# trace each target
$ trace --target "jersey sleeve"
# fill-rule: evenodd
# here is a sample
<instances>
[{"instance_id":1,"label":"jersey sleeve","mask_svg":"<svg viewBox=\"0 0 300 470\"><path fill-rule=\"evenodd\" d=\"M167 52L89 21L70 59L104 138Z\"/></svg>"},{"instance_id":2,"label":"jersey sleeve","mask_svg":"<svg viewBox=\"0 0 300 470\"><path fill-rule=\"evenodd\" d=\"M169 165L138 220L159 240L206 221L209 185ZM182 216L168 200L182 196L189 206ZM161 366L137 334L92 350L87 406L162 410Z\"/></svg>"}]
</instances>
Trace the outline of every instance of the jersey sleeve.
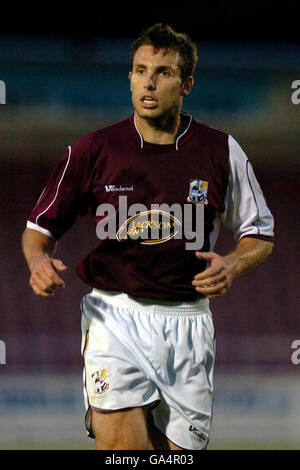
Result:
<instances>
[{"instance_id":1,"label":"jersey sleeve","mask_svg":"<svg viewBox=\"0 0 300 470\"><path fill-rule=\"evenodd\" d=\"M82 178L84 170L86 155L79 149L75 146L69 146L52 172L44 189L29 217L27 223L27 227L33 229L37 230L54 239L57 240L73 225L78 215L83 215L88 212L87 199L83 191Z\"/></svg>"},{"instance_id":2,"label":"jersey sleeve","mask_svg":"<svg viewBox=\"0 0 300 470\"><path fill-rule=\"evenodd\" d=\"M232 136L228 137L230 171L229 180L225 201L225 210L221 215L221 220L226 227L232 230L234 238L237 241L246 236L248 236L270 241L274 241L274 219L268 207L262 191L254 173L252 166L244 152L240 146Z\"/></svg>"}]
</instances>

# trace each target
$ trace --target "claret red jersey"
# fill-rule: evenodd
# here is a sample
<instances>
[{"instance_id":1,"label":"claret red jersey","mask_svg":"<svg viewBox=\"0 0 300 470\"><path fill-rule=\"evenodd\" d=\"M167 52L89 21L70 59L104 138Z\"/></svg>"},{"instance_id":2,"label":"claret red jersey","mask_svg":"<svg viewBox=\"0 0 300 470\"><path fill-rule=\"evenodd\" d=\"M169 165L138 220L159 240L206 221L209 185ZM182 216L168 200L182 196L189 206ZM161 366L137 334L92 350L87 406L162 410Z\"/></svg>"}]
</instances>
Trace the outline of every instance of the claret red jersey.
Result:
<instances>
[{"instance_id":1,"label":"claret red jersey","mask_svg":"<svg viewBox=\"0 0 300 470\"><path fill-rule=\"evenodd\" d=\"M200 296L191 284L193 277L207 266L195 256L195 250L208 251L213 250L221 224L231 229L236 242L245 236L273 240L273 218L247 157L233 137L196 120L187 114L181 112L181 124L174 144L160 145L144 141L136 125L134 116L86 135L68 147L53 171L37 203L29 216L27 227L37 230L57 240L73 225L78 215L92 214L95 224L95 247L78 266L78 276L89 285L102 290L123 292L136 298L144 297L154 299L188 301Z\"/></svg>"}]
</instances>

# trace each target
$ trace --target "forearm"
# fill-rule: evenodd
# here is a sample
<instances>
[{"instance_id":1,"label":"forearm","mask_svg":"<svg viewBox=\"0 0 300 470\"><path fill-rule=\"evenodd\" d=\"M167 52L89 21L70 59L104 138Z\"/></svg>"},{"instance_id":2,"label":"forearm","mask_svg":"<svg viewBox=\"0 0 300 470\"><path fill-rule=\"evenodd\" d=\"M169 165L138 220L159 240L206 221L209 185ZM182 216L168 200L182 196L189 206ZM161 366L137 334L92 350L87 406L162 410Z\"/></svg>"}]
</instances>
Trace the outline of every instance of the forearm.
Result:
<instances>
[{"instance_id":1,"label":"forearm","mask_svg":"<svg viewBox=\"0 0 300 470\"><path fill-rule=\"evenodd\" d=\"M26 228L22 237L22 247L24 255L31 273L29 282L36 295L47 297L52 296L57 288L64 288L65 284L58 274L58 272L63 272L68 268L59 260L53 258L56 248L57 243L55 241L38 231Z\"/></svg>"},{"instance_id":2,"label":"forearm","mask_svg":"<svg viewBox=\"0 0 300 470\"><path fill-rule=\"evenodd\" d=\"M196 256L201 260L205 260L209 263L209 267L195 276L192 284L197 291L209 297L216 297L225 294L230 286L235 277L253 268L262 262L271 253L273 246L273 242L266 241L259 239L248 237L243 237L238 243L232 252L225 256L221 256L213 252L196 252Z\"/></svg>"},{"instance_id":3,"label":"forearm","mask_svg":"<svg viewBox=\"0 0 300 470\"><path fill-rule=\"evenodd\" d=\"M233 279L244 272L248 271L257 266L267 258L271 252L273 248L273 242L250 237L245 237L240 240L235 248L232 252L225 256L224 255L225 260L228 264L231 278Z\"/></svg>"},{"instance_id":4,"label":"forearm","mask_svg":"<svg viewBox=\"0 0 300 470\"><path fill-rule=\"evenodd\" d=\"M22 247L23 253L28 265L31 272L32 266L45 257L52 258L56 250L57 243L56 242L39 231L26 228L22 236Z\"/></svg>"}]
</instances>

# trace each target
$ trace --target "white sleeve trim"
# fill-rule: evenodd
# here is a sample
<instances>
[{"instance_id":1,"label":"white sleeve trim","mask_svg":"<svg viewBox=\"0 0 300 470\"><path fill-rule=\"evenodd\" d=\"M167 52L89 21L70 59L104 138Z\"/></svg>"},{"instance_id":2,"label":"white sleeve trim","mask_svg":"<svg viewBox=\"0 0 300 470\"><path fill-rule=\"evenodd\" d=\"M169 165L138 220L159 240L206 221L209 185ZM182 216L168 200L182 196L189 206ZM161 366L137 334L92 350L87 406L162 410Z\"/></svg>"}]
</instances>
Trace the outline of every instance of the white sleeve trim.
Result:
<instances>
[{"instance_id":1,"label":"white sleeve trim","mask_svg":"<svg viewBox=\"0 0 300 470\"><path fill-rule=\"evenodd\" d=\"M59 189L65 174L69 164L71 156L71 146L68 147L69 153L68 158L63 172L61 177L58 183L57 188L55 195L53 199L46 209L44 209L41 213L37 215L36 219L36 223L38 226L38 219L49 210L49 209L54 203L57 197Z\"/></svg>"},{"instance_id":2,"label":"white sleeve trim","mask_svg":"<svg viewBox=\"0 0 300 470\"><path fill-rule=\"evenodd\" d=\"M49 230L43 228L29 221L27 221L27 228L38 231L42 233L50 238L54 240L55 239L54 237Z\"/></svg>"}]
</instances>

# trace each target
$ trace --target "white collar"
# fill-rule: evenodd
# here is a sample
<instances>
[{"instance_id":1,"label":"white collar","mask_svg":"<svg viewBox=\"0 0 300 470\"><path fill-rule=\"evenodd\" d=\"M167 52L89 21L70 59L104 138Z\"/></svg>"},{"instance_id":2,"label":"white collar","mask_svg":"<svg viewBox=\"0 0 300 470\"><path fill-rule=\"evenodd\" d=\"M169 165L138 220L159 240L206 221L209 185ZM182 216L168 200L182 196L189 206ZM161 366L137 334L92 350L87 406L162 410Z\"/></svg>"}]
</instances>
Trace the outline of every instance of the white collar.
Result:
<instances>
[{"instance_id":1,"label":"white collar","mask_svg":"<svg viewBox=\"0 0 300 470\"><path fill-rule=\"evenodd\" d=\"M178 145L179 141L187 132L191 124L192 120L192 116L186 113L182 112L180 114L184 115L189 117L189 121L185 128L181 130L181 126L179 126L179 130L180 134L176 137L175 146L175 147L178 152ZM137 132L140 138L141 144L141 149L143 149L144 145L144 140L136 124L135 115L134 116L134 125Z\"/></svg>"}]
</instances>

